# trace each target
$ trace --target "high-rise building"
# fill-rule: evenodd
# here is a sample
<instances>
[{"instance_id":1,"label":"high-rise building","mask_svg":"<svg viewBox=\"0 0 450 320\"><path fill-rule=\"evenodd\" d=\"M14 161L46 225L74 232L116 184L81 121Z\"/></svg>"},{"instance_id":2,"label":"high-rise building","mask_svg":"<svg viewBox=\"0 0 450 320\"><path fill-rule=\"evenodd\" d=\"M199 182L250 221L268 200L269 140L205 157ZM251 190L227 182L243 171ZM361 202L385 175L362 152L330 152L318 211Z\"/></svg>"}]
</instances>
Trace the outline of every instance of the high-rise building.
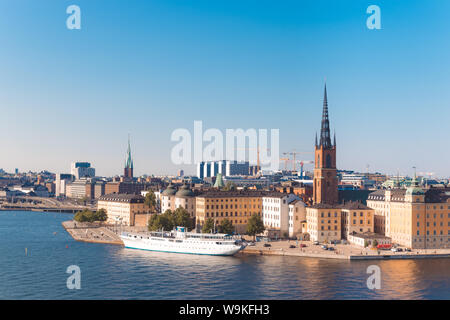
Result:
<instances>
[{"instance_id":1,"label":"high-rise building","mask_svg":"<svg viewBox=\"0 0 450 320\"><path fill-rule=\"evenodd\" d=\"M95 168L92 168L90 163L88 162L72 162L71 165L71 174L76 178L74 179L78 180L82 178L91 178L95 177Z\"/></svg>"},{"instance_id":2,"label":"high-rise building","mask_svg":"<svg viewBox=\"0 0 450 320\"><path fill-rule=\"evenodd\" d=\"M332 145L331 140L328 111L327 94L326 83L325 86L324 93L323 110L321 127L320 142L317 141L317 136L316 134L315 148L315 152L314 185L313 200L315 204L319 203L324 204L333 204L338 203L338 184L336 164L336 139L334 135L334 142Z\"/></svg>"},{"instance_id":3,"label":"high-rise building","mask_svg":"<svg viewBox=\"0 0 450 320\"><path fill-rule=\"evenodd\" d=\"M250 166L248 161L240 162L236 161L223 160L221 161L201 162L197 164L197 177L201 179L209 177L216 177L219 173L226 177L230 176L243 175L249 175L249 171Z\"/></svg>"},{"instance_id":4,"label":"high-rise building","mask_svg":"<svg viewBox=\"0 0 450 320\"><path fill-rule=\"evenodd\" d=\"M66 185L74 180L74 176L70 174L66 174L58 173L60 174L56 174L55 185L55 196L61 196L61 195L65 196L66 192Z\"/></svg>"},{"instance_id":5,"label":"high-rise building","mask_svg":"<svg viewBox=\"0 0 450 320\"><path fill-rule=\"evenodd\" d=\"M133 162L131 154L130 139L131 138L128 138L128 142L127 157L125 164L124 173L124 177L127 178L133 178Z\"/></svg>"}]
</instances>

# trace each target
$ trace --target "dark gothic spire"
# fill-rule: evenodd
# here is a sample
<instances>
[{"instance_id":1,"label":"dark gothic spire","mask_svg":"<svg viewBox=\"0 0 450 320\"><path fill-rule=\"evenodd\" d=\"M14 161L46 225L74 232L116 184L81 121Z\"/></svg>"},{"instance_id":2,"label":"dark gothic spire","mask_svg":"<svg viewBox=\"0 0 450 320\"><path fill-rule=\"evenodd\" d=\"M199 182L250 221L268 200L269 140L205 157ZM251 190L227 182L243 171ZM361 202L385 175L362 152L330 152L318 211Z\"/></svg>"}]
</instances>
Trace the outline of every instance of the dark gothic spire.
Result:
<instances>
[{"instance_id":1,"label":"dark gothic spire","mask_svg":"<svg viewBox=\"0 0 450 320\"><path fill-rule=\"evenodd\" d=\"M318 146L318 142L317 133L316 131L315 138L315 146L317 147Z\"/></svg>"},{"instance_id":2,"label":"dark gothic spire","mask_svg":"<svg viewBox=\"0 0 450 320\"><path fill-rule=\"evenodd\" d=\"M329 123L328 112L327 94L326 83L325 84L324 92L323 109L322 120L321 125L320 146L322 146L324 149L332 147L331 140Z\"/></svg>"}]
</instances>

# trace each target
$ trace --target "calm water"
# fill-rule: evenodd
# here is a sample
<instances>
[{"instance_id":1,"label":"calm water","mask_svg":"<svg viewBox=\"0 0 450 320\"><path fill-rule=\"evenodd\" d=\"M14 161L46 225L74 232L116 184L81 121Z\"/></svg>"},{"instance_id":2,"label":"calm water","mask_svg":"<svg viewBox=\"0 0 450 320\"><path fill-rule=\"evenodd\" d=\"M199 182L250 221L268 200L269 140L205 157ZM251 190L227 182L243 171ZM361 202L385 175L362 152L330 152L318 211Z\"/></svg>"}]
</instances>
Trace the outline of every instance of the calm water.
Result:
<instances>
[{"instance_id":1,"label":"calm water","mask_svg":"<svg viewBox=\"0 0 450 320\"><path fill-rule=\"evenodd\" d=\"M75 242L63 229L60 222L71 219L72 215L64 214L25 212L0 212L0 299L365 299L369 298L384 299L450 299L450 259L356 262L290 257L251 256L239 257L217 257L158 253L126 249L116 246ZM382 275L381 290L373 291L366 288L367 277L366 270L369 264L380 265ZM81 269L81 290L67 290L65 269L70 265L78 265Z\"/></svg>"}]
</instances>

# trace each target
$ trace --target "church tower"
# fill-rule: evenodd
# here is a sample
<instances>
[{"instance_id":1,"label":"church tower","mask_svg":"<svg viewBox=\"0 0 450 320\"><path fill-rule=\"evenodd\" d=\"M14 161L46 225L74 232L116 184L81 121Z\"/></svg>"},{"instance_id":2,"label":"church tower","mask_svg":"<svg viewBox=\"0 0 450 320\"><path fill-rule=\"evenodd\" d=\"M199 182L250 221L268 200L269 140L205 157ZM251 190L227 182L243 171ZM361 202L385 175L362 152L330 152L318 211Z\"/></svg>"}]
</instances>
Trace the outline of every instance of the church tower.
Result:
<instances>
[{"instance_id":1,"label":"church tower","mask_svg":"<svg viewBox=\"0 0 450 320\"><path fill-rule=\"evenodd\" d=\"M313 187L314 191L313 198L314 204L320 203L333 204L338 204L338 184L336 164L336 138L334 135L334 141L332 145L331 140L329 121L328 114L327 91L325 83L323 106L323 110L321 127L320 140L318 144L316 133L315 150L315 162Z\"/></svg>"},{"instance_id":2,"label":"church tower","mask_svg":"<svg viewBox=\"0 0 450 320\"><path fill-rule=\"evenodd\" d=\"M127 158L125 164L124 173L124 177L127 178L133 178L133 162L131 154L130 139L130 137L128 137L128 143Z\"/></svg>"}]
</instances>

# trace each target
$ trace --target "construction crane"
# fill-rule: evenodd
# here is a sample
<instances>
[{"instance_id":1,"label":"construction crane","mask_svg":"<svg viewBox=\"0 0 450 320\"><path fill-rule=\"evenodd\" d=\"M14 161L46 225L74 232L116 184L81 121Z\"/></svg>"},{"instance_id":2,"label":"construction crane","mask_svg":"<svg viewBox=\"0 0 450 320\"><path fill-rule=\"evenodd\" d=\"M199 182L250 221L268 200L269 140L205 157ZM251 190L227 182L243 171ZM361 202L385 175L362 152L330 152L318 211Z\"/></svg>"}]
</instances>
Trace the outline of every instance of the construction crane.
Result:
<instances>
[{"instance_id":1,"label":"construction crane","mask_svg":"<svg viewBox=\"0 0 450 320\"><path fill-rule=\"evenodd\" d=\"M304 164L312 164L315 162L311 160L298 160L298 161L300 164L300 177L303 177L304 173L304 172L303 168Z\"/></svg>"},{"instance_id":2,"label":"construction crane","mask_svg":"<svg viewBox=\"0 0 450 320\"><path fill-rule=\"evenodd\" d=\"M294 150L291 152L284 152L283 155L289 155L293 157L292 160L292 164L293 170L291 171L296 171L296 167L295 169L296 163L296 155L305 154L311 154L314 152L297 152Z\"/></svg>"},{"instance_id":3,"label":"construction crane","mask_svg":"<svg viewBox=\"0 0 450 320\"><path fill-rule=\"evenodd\" d=\"M280 158L281 161L285 161L284 169L286 172L287 168L287 164L290 159L288 158Z\"/></svg>"},{"instance_id":4,"label":"construction crane","mask_svg":"<svg viewBox=\"0 0 450 320\"><path fill-rule=\"evenodd\" d=\"M260 148L259 146L257 147L235 147L236 150L241 149L239 150L243 149L247 150L248 148L248 150L252 149L256 149L257 151L257 167L259 172L261 167L260 164L260 155L259 157L260 152ZM267 151L270 151L270 148L267 148Z\"/></svg>"}]
</instances>

